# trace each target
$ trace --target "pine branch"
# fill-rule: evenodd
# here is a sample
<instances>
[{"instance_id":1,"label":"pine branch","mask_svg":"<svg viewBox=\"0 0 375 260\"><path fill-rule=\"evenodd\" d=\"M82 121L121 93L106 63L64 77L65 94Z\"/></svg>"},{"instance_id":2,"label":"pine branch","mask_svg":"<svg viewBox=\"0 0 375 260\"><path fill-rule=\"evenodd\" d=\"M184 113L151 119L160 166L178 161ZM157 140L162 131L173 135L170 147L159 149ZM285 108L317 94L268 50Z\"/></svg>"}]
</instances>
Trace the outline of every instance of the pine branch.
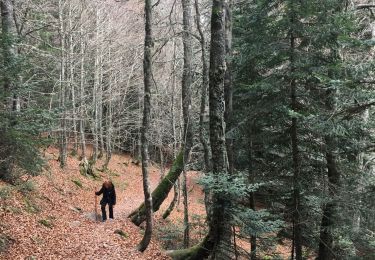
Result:
<instances>
[{"instance_id":1,"label":"pine branch","mask_svg":"<svg viewBox=\"0 0 375 260\"><path fill-rule=\"evenodd\" d=\"M336 116L343 115L345 116L341 119L343 120L347 120L351 119L354 115L361 113L370 107L374 105L375 105L375 101L373 101L368 103L362 104L358 104L355 106L348 108L343 111L338 112L336 115Z\"/></svg>"},{"instance_id":2,"label":"pine branch","mask_svg":"<svg viewBox=\"0 0 375 260\"><path fill-rule=\"evenodd\" d=\"M362 9L366 9L375 8L375 4L360 4L356 6L357 11L358 10Z\"/></svg>"}]
</instances>

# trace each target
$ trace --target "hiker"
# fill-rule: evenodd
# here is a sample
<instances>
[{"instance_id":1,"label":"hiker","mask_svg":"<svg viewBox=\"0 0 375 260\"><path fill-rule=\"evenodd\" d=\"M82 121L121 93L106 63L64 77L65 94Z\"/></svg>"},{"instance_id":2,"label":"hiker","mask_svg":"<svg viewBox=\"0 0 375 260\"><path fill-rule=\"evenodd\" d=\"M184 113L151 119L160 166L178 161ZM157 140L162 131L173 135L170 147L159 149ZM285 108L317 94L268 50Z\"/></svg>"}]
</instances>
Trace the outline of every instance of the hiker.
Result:
<instances>
[{"instance_id":1,"label":"hiker","mask_svg":"<svg viewBox=\"0 0 375 260\"><path fill-rule=\"evenodd\" d=\"M103 184L101 189L94 194L97 196L103 194L103 196L100 202L101 206L102 216L103 223L107 219L106 210L105 208L108 203L109 209L109 218L113 220L113 207L116 203L116 195L114 186L112 182L110 181L105 181Z\"/></svg>"}]
</instances>

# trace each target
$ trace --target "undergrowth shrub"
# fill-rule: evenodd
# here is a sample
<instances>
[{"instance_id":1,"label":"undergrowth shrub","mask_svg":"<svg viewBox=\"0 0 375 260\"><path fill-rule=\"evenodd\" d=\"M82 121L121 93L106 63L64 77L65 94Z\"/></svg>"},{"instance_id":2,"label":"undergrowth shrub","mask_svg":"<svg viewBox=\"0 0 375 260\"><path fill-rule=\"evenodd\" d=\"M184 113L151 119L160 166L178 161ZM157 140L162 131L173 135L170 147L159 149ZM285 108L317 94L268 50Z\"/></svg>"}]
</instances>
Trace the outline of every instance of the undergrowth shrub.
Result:
<instances>
[{"instance_id":1,"label":"undergrowth shrub","mask_svg":"<svg viewBox=\"0 0 375 260\"><path fill-rule=\"evenodd\" d=\"M162 245L165 249L178 249L182 247L183 243L183 239L181 235L182 233L183 235L183 225L181 224L176 224L171 221L168 221L165 225L159 226L155 229L156 236L157 236L159 241L161 241Z\"/></svg>"},{"instance_id":2,"label":"undergrowth shrub","mask_svg":"<svg viewBox=\"0 0 375 260\"><path fill-rule=\"evenodd\" d=\"M12 240L9 236L2 234L0 234L0 252L5 252L13 242L13 238Z\"/></svg>"},{"instance_id":3,"label":"undergrowth shrub","mask_svg":"<svg viewBox=\"0 0 375 260\"><path fill-rule=\"evenodd\" d=\"M12 187L7 185L5 186L0 187L0 199L4 199L4 200L9 198L11 194L12 188Z\"/></svg>"},{"instance_id":4,"label":"undergrowth shrub","mask_svg":"<svg viewBox=\"0 0 375 260\"><path fill-rule=\"evenodd\" d=\"M17 185L17 190L23 194L25 195L31 192L36 190L37 188L36 184L32 180L28 180L26 181L21 183Z\"/></svg>"},{"instance_id":5,"label":"undergrowth shrub","mask_svg":"<svg viewBox=\"0 0 375 260\"><path fill-rule=\"evenodd\" d=\"M26 196L25 198L24 196L24 203L26 212L30 213L34 213L35 214L40 212L41 210L40 208L36 203L31 197Z\"/></svg>"}]
</instances>

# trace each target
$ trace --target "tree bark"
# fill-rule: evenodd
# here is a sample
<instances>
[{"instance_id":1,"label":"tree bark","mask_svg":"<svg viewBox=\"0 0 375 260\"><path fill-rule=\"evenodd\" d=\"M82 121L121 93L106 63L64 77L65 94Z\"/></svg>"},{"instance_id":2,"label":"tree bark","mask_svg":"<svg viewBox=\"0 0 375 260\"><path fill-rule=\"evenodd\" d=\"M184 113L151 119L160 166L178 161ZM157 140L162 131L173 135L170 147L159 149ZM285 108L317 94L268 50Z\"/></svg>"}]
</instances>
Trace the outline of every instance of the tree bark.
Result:
<instances>
[{"instance_id":1,"label":"tree bark","mask_svg":"<svg viewBox=\"0 0 375 260\"><path fill-rule=\"evenodd\" d=\"M193 136L192 127L192 123L190 118L191 102L192 67L191 63L192 59L191 23L191 7L190 0L183 0L184 12L183 18L184 28L183 40L184 44L184 66L182 84L182 96L183 118L184 131L183 132L183 149L174 161L172 167L167 175L163 179L152 193L153 203L153 209L155 213L158 210L170 191L184 169L184 165L187 163L192 145ZM139 225L145 220L145 208L143 203L139 207L128 216L134 224ZM188 229L185 228L185 236L187 236Z\"/></svg>"},{"instance_id":2,"label":"tree bark","mask_svg":"<svg viewBox=\"0 0 375 260\"><path fill-rule=\"evenodd\" d=\"M224 0L213 0L212 6L211 27L211 39L209 85L209 101L210 135L210 139L212 155L212 170L215 175L223 174L227 173L227 160L226 155L225 132L224 112L225 112L224 86L225 72L225 41ZM225 198L217 194L213 194L213 202L212 213L209 217L209 230L208 234L197 251L190 259L202 259L209 256L213 259L220 258L219 248L220 244L227 233L231 233L230 225L225 222L224 214L225 212Z\"/></svg>"},{"instance_id":3,"label":"tree bark","mask_svg":"<svg viewBox=\"0 0 375 260\"><path fill-rule=\"evenodd\" d=\"M200 141L202 144L204 151L204 159L205 165L204 170L207 172L211 171L212 166L211 165L211 161L210 146L208 141L207 132L205 125L206 99L207 101L207 91L209 84L209 70L208 66L206 48L207 48L206 43L206 39L204 33L202 29L201 22L199 6L198 0L195 0L196 21L196 25L199 33L200 39L201 51L202 73L202 78L201 101L200 108L199 129L199 133Z\"/></svg>"},{"instance_id":4,"label":"tree bark","mask_svg":"<svg viewBox=\"0 0 375 260\"><path fill-rule=\"evenodd\" d=\"M77 124L76 115L77 117L76 106L76 94L74 80L74 61L73 63L74 56L74 52L73 31L73 18L72 1L70 0L68 5L69 10L68 14L69 34L69 38L68 42L69 46L68 60L69 68L69 85L71 94L72 102L72 114L73 136L73 150L76 151L78 150L78 145Z\"/></svg>"},{"instance_id":5,"label":"tree bark","mask_svg":"<svg viewBox=\"0 0 375 260\"><path fill-rule=\"evenodd\" d=\"M162 217L163 217L163 219L169 218L167 217L170 215L174 208L177 202L178 198L178 187L177 182L175 182L174 187L174 194L173 199L168 208L164 213Z\"/></svg>"},{"instance_id":6,"label":"tree bark","mask_svg":"<svg viewBox=\"0 0 375 260\"><path fill-rule=\"evenodd\" d=\"M4 69L2 77L3 81L3 91L0 90L1 95L0 106L0 112L8 112L17 111L17 105L16 84L15 78L17 71L14 67L16 58L15 39L17 31L13 18L13 2L10 0L3 0L1 3L2 35L1 33L2 40L3 64L2 64ZM0 177L12 182L11 171L12 158L5 152L1 152L0 157ZM12 116L10 123L13 125L15 121Z\"/></svg>"},{"instance_id":7,"label":"tree bark","mask_svg":"<svg viewBox=\"0 0 375 260\"><path fill-rule=\"evenodd\" d=\"M251 235L250 240L251 245L250 254L251 260L256 260L257 258L257 239L256 235ZM255 211L256 210L255 205L255 199L254 192L251 192L250 195L250 208Z\"/></svg>"},{"instance_id":8,"label":"tree bark","mask_svg":"<svg viewBox=\"0 0 375 260\"><path fill-rule=\"evenodd\" d=\"M13 17L14 14L13 3L11 0L2 0L1 3L2 32L2 39L3 61L4 66L8 71L4 77L4 81L3 86L5 94L5 108L9 111L16 111L16 103L15 98L16 85L14 77L12 77L12 70L16 69L11 67L15 66L14 65L17 53L14 43L15 43L15 37L17 36L17 32Z\"/></svg>"},{"instance_id":9,"label":"tree bark","mask_svg":"<svg viewBox=\"0 0 375 260\"><path fill-rule=\"evenodd\" d=\"M332 233L333 228L336 226L338 216L337 209L338 206L337 201L338 191L340 184L341 175L337 167L337 162L336 156L334 152L335 148L335 144L334 139L330 136L325 136L326 150L326 160L328 180L328 192L330 201L325 205L324 205L320 231L320 236L319 251L317 259L320 260L329 260L336 259L333 248L334 239ZM326 90L326 98L325 105L328 112L331 113L335 110L335 90Z\"/></svg>"},{"instance_id":10,"label":"tree bark","mask_svg":"<svg viewBox=\"0 0 375 260\"><path fill-rule=\"evenodd\" d=\"M209 77L209 95L210 129L210 140L212 153L213 173L217 175L227 173L226 145L225 144L225 130L224 113L225 109L224 90L225 66L225 39L224 0L212 0L211 31L210 70ZM199 260L204 259L210 256L213 259L220 259L219 248L220 244L226 233L231 233L230 225L226 224L224 219L225 207L225 198L217 194L213 194L213 201L212 214L208 215L209 225L209 230L207 235L203 241L199 244L190 248L182 250L178 250L167 253L174 259L193 259Z\"/></svg>"},{"instance_id":11,"label":"tree bark","mask_svg":"<svg viewBox=\"0 0 375 260\"><path fill-rule=\"evenodd\" d=\"M298 144L298 130L297 119L294 115L292 118L292 123L290 131L291 139L292 151L293 173L293 238L292 259L294 259L294 253L296 260L302 260L302 234L300 216L301 209L300 186L300 154ZM294 74L296 72L295 63L295 46L296 42L294 30L290 28L290 69L291 77L290 90L291 110L297 112L297 83ZM290 10L291 14L290 15L291 25L294 26L295 20L295 11L293 6L294 4L292 0Z\"/></svg>"},{"instance_id":12,"label":"tree bark","mask_svg":"<svg viewBox=\"0 0 375 260\"><path fill-rule=\"evenodd\" d=\"M106 127L106 137L105 141L106 143L105 147L106 151L106 157L105 162L103 166L104 169L107 169L112 156L112 127L113 123L112 116L112 109L113 111L112 104L112 87L113 83L116 87L117 86L116 81L116 79L112 79L112 75L110 75L108 90L108 98L107 96L108 101L106 103L105 117ZM111 48L108 48L108 56L111 57Z\"/></svg>"},{"instance_id":13,"label":"tree bark","mask_svg":"<svg viewBox=\"0 0 375 260\"><path fill-rule=\"evenodd\" d=\"M84 161L86 158L86 150L85 129L85 67L84 69L85 61L85 45L83 37L83 29L82 27L83 19L81 19L80 36L80 106L79 110L80 114L80 122L79 120L80 126L80 130L81 152L81 156Z\"/></svg>"},{"instance_id":14,"label":"tree bark","mask_svg":"<svg viewBox=\"0 0 375 260\"><path fill-rule=\"evenodd\" d=\"M67 136L66 129L67 125L66 114L66 93L65 70L65 65L66 61L65 52L65 39L66 35L65 32L63 19L64 11L64 6L62 0L59 0L59 12L60 48L60 108L62 111L62 117L60 120L60 126L59 149L59 155L60 167L63 168L65 167L67 158Z\"/></svg>"},{"instance_id":15,"label":"tree bark","mask_svg":"<svg viewBox=\"0 0 375 260\"><path fill-rule=\"evenodd\" d=\"M226 70L224 83L225 103L225 115L226 131L228 132L231 128L231 123L233 111L232 96L233 98L232 75L232 30L233 26L232 21L232 10L233 0L226 0L225 7L225 40L226 62ZM234 170L234 164L233 141L233 137L226 137L226 143L227 153L228 159L229 173L233 174Z\"/></svg>"},{"instance_id":16,"label":"tree bark","mask_svg":"<svg viewBox=\"0 0 375 260\"><path fill-rule=\"evenodd\" d=\"M189 227L188 204L187 179L186 168L185 170L186 165L189 160L190 151L192 146L193 136L191 117L191 96L192 74L192 43L191 34L192 30L191 19L191 0L182 0L183 16L183 27L184 31L183 35L184 57L184 63L182 81L182 102L184 125L183 148L184 146L183 167L183 184L184 210L184 246L187 247L189 246Z\"/></svg>"},{"instance_id":17,"label":"tree bark","mask_svg":"<svg viewBox=\"0 0 375 260\"><path fill-rule=\"evenodd\" d=\"M180 151L173 163L171 168L168 173L159 184L152 193L152 200L153 212L158 211L160 207L163 202L167 197L172 187L179 177L183 169L183 153L184 152ZM141 205L128 216L135 225L139 226L142 222L146 220L146 216L145 205L143 202Z\"/></svg>"},{"instance_id":18,"label":"tree bark","mask_svg":"<svg viewBox=\"0 0 375 260\"><path fill-rule=\"evenodd\" d=\"M253 172L254 167L253 160L254 160L253 155L253 142L252 125L250 125L249 128L248 136L249 140L249 148L248 153L249 151L249 172L248 179L249 183L254 183L254 170ZM257 243L256 239L257 239L256 235L251 234L250 239L251 248L250 249L250 259L252 260L256 260L257 258L257 251L256 253L257 247ZM256 210L255 203L255 197L254 192L250 192L249 195L249 200L250 208L254 211Z\"/></svg>"},{"instance_id":19,"label":"tree bark","mask_svg":"<svg viewBox=\"0 0 375 260\"><path fill-rule=\"evenodd\" d=\"M143 239L138 246L138 250L142 252L147 249L152 235L152 214L153 210L148 171L148 163L149 159L148 150L148 143L151 114L151 98L152 76L152 50L153 46L152 29L152 5L151 0L145 0L145 35L144 58L143 64L144 70L144 95L143 116L143 120L141 132L141 147L142 163L143 185L145 201L146 228Z\"/></svg>"},{"instance_id":20,"label":"tree bark","mask_svg":"<svg viewBox=\"0 0 375 260\"><path fill-rule=\"evenodd\" d=\"M92 160L94 164L95 164L99 156L99 111L99 104L99 94L100 82L99 84L100 77L99 73L100 73L99 67L100 63L99 58L99 46L98 48L99 41L100 11L98 6L96 6L96 12L95 17L96 21L95 38L96 44L95 48L94 61L94 71L93 94L92 92L93 98L94 117L93 120L92 129L94 141L93 146L93 151Z\"/></svg>"}]
</instances>

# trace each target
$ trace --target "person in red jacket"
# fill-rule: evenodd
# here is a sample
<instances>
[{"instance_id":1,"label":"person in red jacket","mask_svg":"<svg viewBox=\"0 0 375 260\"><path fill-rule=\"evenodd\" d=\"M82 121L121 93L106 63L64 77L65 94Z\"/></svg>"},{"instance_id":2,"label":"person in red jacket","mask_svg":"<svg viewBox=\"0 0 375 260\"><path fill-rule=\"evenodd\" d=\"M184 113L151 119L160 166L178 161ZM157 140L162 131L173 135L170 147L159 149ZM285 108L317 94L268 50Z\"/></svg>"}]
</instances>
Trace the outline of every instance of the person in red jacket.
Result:
<instances>
[{"instance_id":1,"label":"person in red jacket","mask_svg":"<svg viewBox=\"0 0 375 260\"><path fill-rule=\"evenodd\" d=\"M102 216L103 222L106 221L107 217L106 212L106 206L108 203L109 211L109 218L111 219L115 218L113 216L113 207L116 203L116 197L115 188L112 182L110 181L105 181L103 184L101 189L94 194L97 196L103 194L103 196L100 202L101 206Z\"/></svg>"}]
</instances>

